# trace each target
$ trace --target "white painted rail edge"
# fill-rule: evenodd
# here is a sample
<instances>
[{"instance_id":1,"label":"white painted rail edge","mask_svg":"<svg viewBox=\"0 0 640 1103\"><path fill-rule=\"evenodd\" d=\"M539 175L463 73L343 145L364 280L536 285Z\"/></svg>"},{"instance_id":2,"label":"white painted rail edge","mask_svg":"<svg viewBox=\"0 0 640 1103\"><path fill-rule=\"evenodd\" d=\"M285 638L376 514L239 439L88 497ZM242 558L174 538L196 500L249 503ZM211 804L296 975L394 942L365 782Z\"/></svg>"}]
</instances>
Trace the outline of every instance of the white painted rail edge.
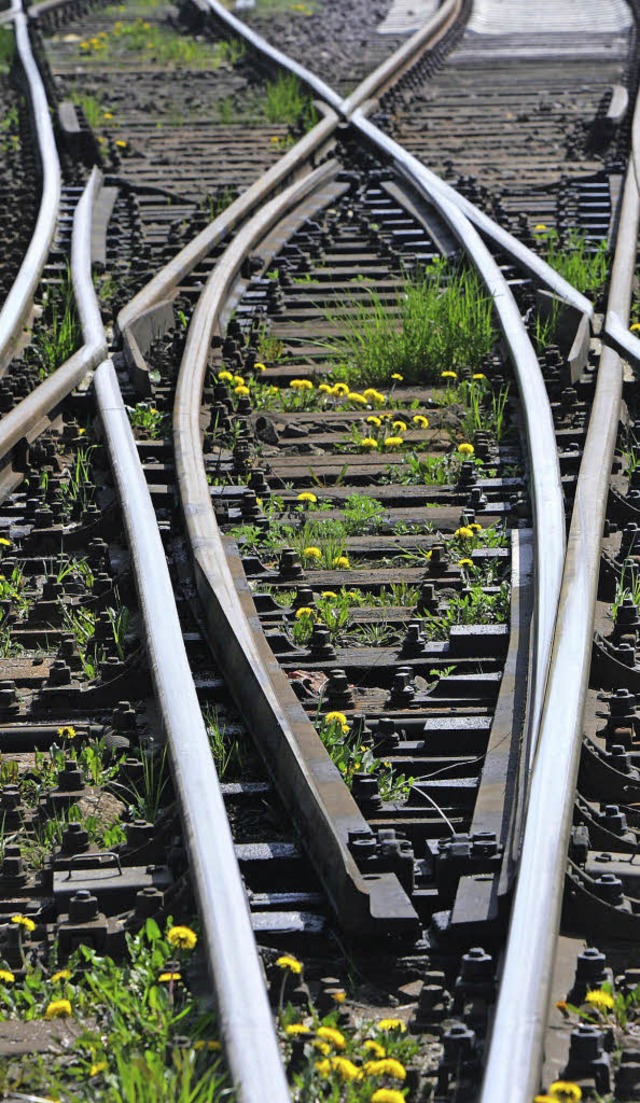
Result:
<instances>
[{"instance_id":1,"label":"white painted rail edge","mask_svg":"<svg viewBox=\"0 0 640 1103\"><path fill-rule=\"evenodd\" d=\"M264 1103L266 1084L270 1103L289 1103L290 1098L252 929L251 920L222 795L184 644L165 553L151 499L112 362L104 359L94 374L95 392L121 505L144 626L148 657L156 696L169 749L173 780L180 808L186 845L203 928L203 939L217 1001L220 1028L238 1103ZM106 340L86 258L90 253L91 204L101 176L94 169L79 217L78 247L72 253L77 266L74 281L85 339L90 343Z\"/></svg>"},{"instance_id":2,"label":"white painted rail edge","mask_svg":"<svg viewBox=\"0 0 640 1103\"><path fill-rule=\"evenodd\" d=\"M564 886L567 855L582 740L584 701L589 679L603 528L622 397L623 372L620 358L612 348L604 347L599 365L596 388L576 490L554 642L536 757L533 766L520 862L503 969L480 1103L529 1103L538 1090ZM640 221L640 198L634 166L640 147L640 98L636 103L632 132L633 158L625 179L617 245L610 282L609 307L623 326L629 316Z\"/></svg>"},{"instance_id":3,"label":"white painted rail edge","mask_svg":"<svg viewBox=\"0 0 640 1103\"><path fill-rule=\"evenodd\" d=\"M565 523L562 489L552 413L540 367L515 300L497 264L459 206L453 203L448 193L433 185L433 175L394 141L362 116L357 119L357 128L386 153L423 194L440 212L471 259L493 298L500 323L509 351L520 394L531 467L531 493L534 515L536 588L533 660L533 689L529 722L530 746L533 750L540 717L546 672L550 656L565 553Z\"/></svg>"},{"instance_id":4,"label":"white painted rail edge","mask_svg":"<svg viewBox=\"0 0 640 1103\"><path fill-rule=\"evenodd\" d=\"M61 174L49 108L43 83L31 49L26 16L23 12L21 0L13 0L11 11L15 31L17 51L27 79L28 91L36 127L43 177L41 203L34 233L18 274L0 312L0 368L10 358L13 345L26 318L52 243L58 216L61 191Z\"/></svg>"}]
</instances>

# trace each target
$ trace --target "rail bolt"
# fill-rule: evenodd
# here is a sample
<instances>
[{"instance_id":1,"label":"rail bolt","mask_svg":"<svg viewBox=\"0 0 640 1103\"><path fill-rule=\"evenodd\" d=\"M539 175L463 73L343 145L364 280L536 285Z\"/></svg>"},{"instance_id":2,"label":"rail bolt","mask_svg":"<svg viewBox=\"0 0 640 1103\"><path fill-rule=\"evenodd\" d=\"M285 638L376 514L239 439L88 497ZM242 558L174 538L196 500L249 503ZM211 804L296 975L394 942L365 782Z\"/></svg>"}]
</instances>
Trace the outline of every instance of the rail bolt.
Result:
<instances>
[{"instance_id":1,"label":"rail bolt","mask_svg":"<svg viewBox=\"0 0 640 1103\"><path fill-rule=\"evenodd\" d=\"M93 896L89 890L79 890L69 899L69 919L71 923L87 923L95 920L98 916L98 902L97 897Z\"/></svg>"},{"instance_id":2,"label":"rail bolt","mask_svg":"<svg viewBox=\"0 0 640 1103\"><path fill-rule=\"evenodd\" d=\"M85 852L89 846L89 834L80 822L70 822L62 834L61 847L63 854L77 854Z\"/></svg>"},{"instance_id":3,"label":"rail bolt","mask_svg":"<svg viewBox=\"0 0 640 1103\"><path fill-rule=\"evenodd\" d=\"M612 906L618 906L623 903L624 897L622 881L613 873L606 873L595 879L595 891L599 897Z\"/></svg>"}]
</instances>

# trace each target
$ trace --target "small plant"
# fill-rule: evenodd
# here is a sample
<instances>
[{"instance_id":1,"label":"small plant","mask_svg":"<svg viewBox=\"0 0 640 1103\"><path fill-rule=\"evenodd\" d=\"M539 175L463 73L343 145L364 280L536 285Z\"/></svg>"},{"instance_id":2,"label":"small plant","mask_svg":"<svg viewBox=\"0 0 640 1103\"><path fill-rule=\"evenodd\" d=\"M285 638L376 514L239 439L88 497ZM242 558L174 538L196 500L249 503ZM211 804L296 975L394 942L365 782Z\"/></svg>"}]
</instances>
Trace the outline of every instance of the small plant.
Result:
<instances>
[{"instance_id":1,"label":"small plant","mask_svg":"<svg viewBox=\"0 0 640 1103\"><path fill-rule=\"evenodd\" d=\"M126 407L130 422L133 428L142 432L150 439L157 439L165 433L168 422L168 415L162 413L154 406L147 402L140 402L134 407Z\"/></svg>"},{"instance_id":2,"label":"small plant","mask_svg":"<svg viewBox=\"0 0 640 1103\"><path fill-rule=\"evenodd\" d=\"M598 293L606 283L608 267L607 254L607 244L604 240L595 245L587 241L586 236L576 229L570 230L563 241L555 229L542 227L536 231L536 236L541 245L546 260L555 270L581 293Z\"/></svg>"},{"instance_id":3,"label":"small plant","mask_svg":"<svg viewBox=\"0 0 640 1103\"><path fill-rule=\"evenodd\" d=\"M220 719L216 706L205 705L202 711L209 738L210 745L218 776L221 782L230 777L235 778L241 777L246 763L246 755L239 740Z\"/></svg>"},{"instance_id":4,"label":"small plant","mask_svg":"<svg viewBox=\"0 0 640 1103\"><path fill-rule=\"evenodd\" d=\"M13 31L8 27L0 27L0 73L4 75L9 73L12 65L15 54L15 39Z\"/></svg>"},{"instance_id":5,"label":"small plant","mask_svg":"<svg viewBox=\"0 0 640 1103\"><path fill-rule=\"evenodd\" d=\"M75 310L73 291L70 274L68 269L59 285L50 284L45 294L44 309L43 315L38 321L33 329L28 354L29 359L34 361L42 380L50 375L68 359L77 348L82 338Z\"/></svg>"},{"instance_id":6,"label":"small plant","mask_svg":"<svg viewBox=\"0 0 640 1103\"><path fill-rule=\"evenodd\" d=\"M302 121L305 129L310 129L318 119L309 94L303 87L295 74L283 72L278 74L276 81L267 81L266 88L266 99L264 107L264 114L268 122L276 124L280 123L292 125Z\"/></svg>"}]
</instances>

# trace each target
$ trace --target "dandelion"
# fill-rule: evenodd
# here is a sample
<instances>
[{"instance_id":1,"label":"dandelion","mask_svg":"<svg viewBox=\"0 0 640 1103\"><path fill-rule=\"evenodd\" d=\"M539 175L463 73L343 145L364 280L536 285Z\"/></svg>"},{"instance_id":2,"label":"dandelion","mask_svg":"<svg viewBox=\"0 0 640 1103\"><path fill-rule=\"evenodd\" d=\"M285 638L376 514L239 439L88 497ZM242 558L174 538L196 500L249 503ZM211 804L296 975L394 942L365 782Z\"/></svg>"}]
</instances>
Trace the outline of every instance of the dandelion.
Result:
<instances>
[{"instance_id":1,"label":"dandelion","mask_svg":"<svg viewBox=\"0 0 640 1103\"><path fill-rule=\"evenodd\" d=\"M295 620L307 619L311 619L315 618L315 613L313 609L309 607L300 607L295 614Z\"/></svg>"},{"instance_id":2,"label":"dandelion","mask_svg":"<svg viewBox=\"0 0 640 1103\"><path fill-rule=\"evenodd\" d=\"M245 385L239 385L234 388L234 393L239 396L244 397L250 395L250 389Z\"/></svg>"},{"instance_id":3,"label":"dandelion","mask_svg":"<svg viewBox=\"0 0 640 1103\"><path fill-rule=\"evenodd\" d=\"M11 922L21 927L29 933L32 933L35 929L36 925L34 921L28 917L23 915L15 915L11 917Z\"/></svg>"},{"instance_id":4,"label":"dandelion","mask_svg":"<svg viewBox=\"0 0 640 1103\"><path fill-rule=\"evenodd\" d=\"M107 1070L108 1066L108 1062L105 1060L93 1063L90 1067L89 1073L89 1077L92 1078L98 1075Z\"/></svg>"},{"instance_id":5,"label":"dandelion","mask_svg":"<svg viewBox=\"0 0 640 1103\"><path fill-rule=\"evenodd\" d=\"M321 383L318 387L319 392L330 395L334 394L334 388L329 384L325 383Z\"/></svg>"},{"instance_id":6,"label":"dandelion","mask_svg":"<svg viewBox=\"0 0 640 1103\"><path fill-rule=\"evenodd\" d=\"M323 599L329 600L332 599L337 599L337 594L332 591L323 591L320 596Z\"/></svg>"},{"instance_id":7,"label":"dandelion","mask_svg":"<svg viewBox=\"0 0 640 1103\"><path fill-rule=\"evenodd\" d=\"M158 977L158 983L172 983L178 981L182 979L180 972L162 972Z\"/></svg>"},{"instance_id":8,"label":"dandelion","mask_svg":"<svg viewBox=\"0 0 640 1103\"><path fill-rule=\"evenodd\" d=\"M254 370L259 372L263 372L267 370L266 366L264 363L260 362L255 362L254 365Z\"/></svg>"},{"instance_id":9,"label":"dandelion","mask_svg":"<svg viewBox=\"0 0 640 1103\"><path fill-rule=\"evenodd\" d=\"M545 231L547 228L546 224L538 223L534 228L534 232L538 232Z\"/></svg>"},{"instance_id":10,"label":"dandelion","mask_svg":"<svg viewBox=\"0 0 640 1103\"><path fill-rule=\"evenodd\" d=\"M63 980L70 980L72 976L71 970L63 969L53 974L51 978L51 983L57 983Z\"/></svg>"},{"instance_id":11,"label":"dandelion","mask_svg":"<svg viewBox=\"0 0 640 1103\"><path fill-rule=\"evenodd\" d=\"M128 145L127 141L121 139L117 139L115 142L115 146L120 149L126 149Z\"/></svg>"},{"instance_id":12,"label":"dandelion","mask_svg":"<svg viewBox=\"0 0 640 1103\"><path fill-rule=\"evenodd\" d=\"M10 547L12 543L11 540L3 537L0 537L0 546L9 547Z\"/></svg>"},{"instance_id":13,"label":"dandelion","mask_svg":"<svg viewBox=\"0 0 640 1103\"><path fill-rule=\"evenodd\" d=\"M60 738L65 739L73 739L77 737L77 733L74 727L70 726L65 726L57 728L57 734Z\"/></svg>"},{"instance_id":14,"label":"dandelion","mask_svg":"<svg viewBox=\"0 0 640 1103\"><path fill-rule=\"evenodd\" d=\"M303 549L303 558L311 560L320 560L322 557L322 553L320 548L316 546L309 546Z\"/></svg>"},{"instance_id":15,"label":"dandelion","mask_svg":"<svg viewBox=\"0 0 640 1103\"><path fill-rule=\"evenodd\" d=\"M402 374L398 373L393 373L392 372L391 379L397 382L402 382L404 378Z\"/></svg>"},{"instance_id":16,"label":"dandelion","mask_svg":"<svg viewBox=\"0 0 640 1103\"><path fill-rule=\"evenodd\" d=\"M379 1030L387 1032L397 1030L402 1033L406 1032L406 1025L403 1020L390 1018L381 1020L376 1025Z\"/></svg>"},{"instance_id":17,"label":"dandelion","mask_svg":"<svg viewBox=\"0 0 640 1103\"><path fill-rule=\"evenodd\" d=\"M336 396L340 397L343 396L348 395L350 390L347 384L338 382L334 385L332 389L332 393Z\"/></svg>"},{"instance_id":18,"label":"dandelion","mask_svg":"<svg viewBox=\"0 0 640 1103\"><path fill-rule=\"evenodd\" d=\"M483 373L474 373L472 376L472 380L475 381L481 381L486 379L486 375Z\"/></svg>"},{"instance_id":19,"label":"dandelion","mask_svg":"<svg viewBox=\"0 0 640 1103\"><path fill-rule=\"evenodd\" d=\"M297 501L301 502L316 503L318 499L316 495L308 490L297 495Z\"/></svg>"},{"instance_id":20,"label":"dandelion","mask_svg":"<svg viewBox=\"0 0 640 1103\"><path fill-rule=\"evenodd\" d=\"M356 392L349 392L347 396L348 401L353 404L360 405L367 405L367 400L363 395Z\"/></svg>"},{"instance_id":21,"label":"dandelion","mask_svg":"<svg viewBox=\"0 0 640 1103\"><path fill-rule=\"evenodd\" d=\"M397 1059L384 1057L383 1059L365 1062L363 1066L363 1072L369 1076L384 1076L401 1081L406 1080L406 1069Z\"/></svg>"},{"instance_id":22,"label":"dandelion","mask_svg":"<svg viewBox=\"0 0 640 1103\"><path fill-rule=\"evenodd\" d=\"M376 427L380 427L382 424L382 420L378 417L374 415L371 415L366 418L367 423Z\"/></svg>"},{"instance_id":23,"label":"dandelion","mask_svg":"<svg viewBox=\"0 0 640 1103\"><path fill-rule=\"evenodd\" d=\"M49 1020L57 1018L66 1018L71 1016L72 1012L72 1007L70 1001L66 999L60 999L49 1003L45 1011L45 1019Z\"/></svg>"},{"instance_id":24,"label":"dandelion","mask_svg":"<svg viewBox=\"0 0 640 1103\"><path fill-rule=\"evenodd\" d=\"M446 370L441 373L441 379L447 379L456 380L458 377L456 371Z\"/></svg>"},{"instance_id":25,"label":"dandelion","mask_svg":"<svg viewBox=\"0 0 640 1103\"><path fill-rule=\"evenodd\" d=\"M474 535L473 529L469 526L462 526L456 530L454 534L455 539L463 540L472 539Z\"/></svg>"},{"instance_id":26,"label":"dandelion","mask_svg":"<svg viewBox=\"0 0 640 1103\"><path fill-rule=\"evenodd\" d=\"M10 984L14 983L15 979L15 975L9 970L4 969L0 969L0 982L4 984Z\"/></svg>"},{"instance_id":27,"label":"dandelion","mask_svg":"<svg viewBox=\"0 0 640 1103\"><path fill-rule=\"evenodd\" d=\"M378 442L374 438L370 437L364 437L360 442L360 447L367 450L374 450L378 449Z\"/></svg>"},{"instance_id":28,"label":"dandelion","mask_svg":"<svg viewBox=\"0 0 640 1103\"><path fill-rule=\"evenodd\" d=\"M303 967L302 963L297 959L291 955L282 955L275 962L276 966L280 968L291 972L296 975L302 974Z\"/></svg>"},{"instance_id":29,"label":"dandelion","mask_svg":"<svg viewBox=\"0 0 640 1103\"><path fill-rule=\"evenodd\" d=\"M338 556L333 559L333 567L339 569L348 569L350 565L349 560L347 556Z\"/></svg>"},{"instance_id":30,"label":"dandelion","mask_svg":"<svg viewBox=\"0 0 640 1103\"><path fill-rule=\"evenodd\" d=\"M375 1091L371 1098L370 1103L405 1103L405 1097L403 1093L394 1089L381 1088Z\"/></svg>"},{"instance_id":31,"label":"dandelion","mask_svg":"<svg viewBox=\"0 0 640 1103\"><path fill-rule=\"evenodd\" d=\"M402 437L395 436L390 436L385 438L384 445L386 449L394 449L402 446L404 442Z\"/></svg>"},{"instance_id":32,"label":"dandelion","mask_svg":"<svg viewBox=\"0 0 640 1103\"><path fill-rule=\"evenodd\" d=\"M344 1049L346 1046L346 1041L344 1035L338 1030L334 1028L326 1026L322 1026L317 1029L316 1034L318 1037L334 1046L336 1048L340 1050Z\"/></svg>"},{"instance_id":33,"label":"dandelion","mask_svg":"<svg viewBox=\"0 0 640 1103\"><path fill-rule=\"evenodd\" d=\"M382 1058L386 1056L386 1050L382 1045L371 1039L369 1039L363 1042L363 1047L367 1052L372 1053L375 1058Z\"/></svg>"},{"instance_id":34,"label":"dandelion","mask_svg":"<svg viewBox=\"0 0 640 1103\"><path fill-rule=\"evenodd\" d=\"M630 326L630 331L633 332L640 331L640 323L635 323Z\"/></svg>"},{"instance_id":35,"label":"dandelion","mask_svg":"<svg viewBox=\"0 0 640 1103\"><path fill-rule=\"evenodd\" d=\"M326 714L324 718L325 723L330 724L335 722L343 726L347 724L347 718L344 713L337 711L331 711Z\"/></svg>"},{"instance_id":36,"label":"dandelion","mask_svg":"<svg viewBox=\"0 0 640 1103\"><path fill-rule=\"evenodd\" d=\"M313 385L310 380L302 379L295 379L291 380L289 385L291 389L298 390L313 390Z\"/></svg>"},{"instance_id":37,"label":"dandelion","mask_svg":"<svg viewBox=\"0 0 640 1103\"><path fill-rule=\"evenodd\" d=\"M468 442L463 442L458 445L457 453L464 455L473 455L475 450L473 445Z\"/></svg>"},{"instance_id":38,"label":"dandelion","mask_svg":"<svg viewBox=\"0 0 640 1103\"><path fill-rule=\"evenodd\" d=\"M607 991L601 990L592 990L587 993L584 1001L600 1012L606 1012L612 1010L615 1004L615 1000Z\"/></svg>"},{"instance_id":39,"label":"dandelion","mask_svg":"<svg viewBox=\"0 0 640 1103\"><path fill-rule=\"evenodd\" d=\"M462 568L470 567L474 566L472 560L468 558L463 558L458 561L458 566Z\"/></svg>"},{"instance_id":40,"label":"dandelion","mask_svg":"<svg viewBox=\"0 0 640 1103\"><path fill-rule=\"evenodd\" d=\"M233 375L233 381L236 386L240 386L245 385L245 379L239 375L235 375L234 377Z\"/></svg>"},{"instance_id":41,"label":"dandelion","mask_svg":"<svg viewBox=\"0 0 640 1103\"><path fill-rule=\"evenodd\" d=\"M218 374L218 380L224 382L233 380L233 376L231 372L224 370Z\"/></svg>"},{"instance_id":42,"label":"dandelion","mask_svg":"<svg viewBox=\"0 0 640 1103\"><path fill-rule=\"evenodd\" d=\"M316 1068L322 1075L327 1076L333 1071L337 1071L343 1081L351 1081L360 1078L360 1071L355 1064L348 1059L340 1056L335 1056L316 1063Z\"/></svg>"},{"instance_id":43,"label":"dandelion","mask_svg":"<svg viewBox=\"0 0 640 1103\"><path fill-rule=\"evenodd\" d=\"M471 528L474 533L478 533L482 531L482 525L476 522L472 522L468 527Z\"/></svg>"},{"instance_id":44,"label":"dandelion","mask_svg":"<svg viewBox=\"0 0 640 1103\"><path fill-rule=\"evenodd\" d=\"M397 432L407 432L407 424L401 420L397 420L393 422L392 428Z\"/></svg>"},{"instance_id":45,"label":"dandelion","mask_svg":"<svg viewBox=\"0 0 640 1103\"><path fill-rule=\"evenodd\" d=\"M429 423L428 418L423 415L414 415L412 419L413 423L420 429L426 429L429 427Z\"/></svg>"},{"instance_id":46,"label":"dandelion","mask_svg":"<svg viewBox=\"0 0 640 1103\"><path fill-rule=\"evenodd\" d=\"M193 950L197 942L197 936L193 930L186 926L172 926L167 933L167 941L173 946L182 949Z\"/></svg>"},{"instance_id":47,"label":"dandelion","mask_svg":"<svg viewBox=\"0 0 640 1103\"><path fill-rule=\"evenodd\" d=\"M308 1035L310 1032L310 1028L304 1024L300 1023L294 1023L286 1026L285 1029L286 1034L293 1037L303 1035Z\"/></svg>"},{"instance_id":48,"label":"dandelion","mask_svg":"<svg viewBox=\"0 0 640 1103\"><path fill-rule=\"evenodd\" d=\"M331 1053L331 1048L329 1044L325 1042L316 1039L312 1043L313 1048L320 1053L325 1057Z\"/></svg>"},{"instance_id":49,"label":"dandelion","mask_svg":"<svg viewBox=\"0 0 640 1103\"><path fill-rule=\"evenodd\" d=\"M582 1091L580 1087L573 1082L565 1081L556 1081L550 1085L549 1092L551 1096L555 1099L563 1101L571 1101L571 1103L578 1103L582 1098Z\"/></svg>"},{"instance_id":50,"label":"dandelion","mask_svg":"<svg viewBox=\"0 0 640 1103\"><path fill-rule=\"evenodd\" d=\"M346 999L346 992L341 989L331 992L331 997L336 1004L342 1004Z\"/></svg>"}]
</instances>

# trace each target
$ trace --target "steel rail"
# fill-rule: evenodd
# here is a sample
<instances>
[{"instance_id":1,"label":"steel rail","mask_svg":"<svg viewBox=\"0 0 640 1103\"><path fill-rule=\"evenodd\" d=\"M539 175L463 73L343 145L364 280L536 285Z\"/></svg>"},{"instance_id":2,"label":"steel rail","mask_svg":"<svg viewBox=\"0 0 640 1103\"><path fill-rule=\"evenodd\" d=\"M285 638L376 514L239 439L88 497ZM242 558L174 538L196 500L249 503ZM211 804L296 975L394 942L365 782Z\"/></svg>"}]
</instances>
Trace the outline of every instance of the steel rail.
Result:
<instances>
[{"instance_id":1,"label":"steel rail","mask_svg":"<svg viewBox=\"0 0 640 1103\"><path fill-rule=\"evenodd\" d=\"M620 358L613 348L605 346L600 359L595 395L576 490L551 663L537 753L533 766L523 843L501 983L480 1103L529 1103L539 1086L545 1031L561 911L566 864L580 754L585 696L589 679L603 527L622 396L623 370ZM635 160L640 152L640 97L636 103L632 127L633 158L626 174L616 248L612 270L608 307L621 321L629 317L640 217L640 194Z\"/></svg>"},{"instance_id":2,"label":"steel rail","mask_svg":"<svg viewBox=\"0 0 640 1103\"><path fill-rule=\"evenodd\" d=\"M589 317L593 317L593 305L539 256L501 227L420 162L412 158L422 171L432 193L439 192L464 213L471 223L555 294ZM293 73L309 87L321 94L320 87L327 88L311 71L288 58L226 10L218 0L198 0L198 6L206 5L215 16L237 34L242 36L252 47ZM369 96L389 81L394 60L401 72L406 68L405 46L379 68L347 99L341 99L330 88L331 99L326 101L343 117L360 129L367 112L373 109L374 104L369 101L364 108L360 106L362 98L361 91L364 85ZM426 47L431 39L422 32L421 48ZM388 137L376 127L380 144ZM436 14L442 14L449 0L445 0L445 4Z\"/></svg>"},{"instance_id":3,"label":"steel rail","mask_svg":"<svg viewBox=\"0 0 640 1103\"><path fill-rule=\"evenodd\" d=\"M105 358L107 344L90 270L91 240L91 209L102 176L94 169L76 217L71 267L86 346L103 353L94 375L95 394L122 511L145 632L148 658L162 725L167 741L190 867L202 923L205 952L216 997L219 1021L229 1067L239 1103L263 1103L266 1083L273 1103L289 1103L290 1098L251 925L251 920L221 791L185 647L165 553L149 491L112 362Z\"/></svg>"},{"instance_id":4,"label":"steel rail","mask_svg":"<svg viewBox=\"0 0 640 1103\"><path fill-rule=\"evenodd\" d=\"M95 167L74 212L71 252L71 274L74 294L85 342L70 358L0 419L0 460L4 459L20 440L25 439L34 427L45 424L45 420L59 404L81 381L92 370L107 356L107 344L99 310L94 296L86 290L92 286L91 267L91 253L86 244L92 221L92 213L102 182L102 173Z\"/></svg>"},{"instance_id":5,"label":"steel rail","mask_svg":"<svg viewBox=\"0 0 640 1103\"><path fill-rule=\"evenodd\" d=\"M242 715L261 744L284 799L345 928L358 933L382 923L386 930L418 930L417 915L394 874L385 873L364 878L349 850L350 834L371 837L371 830L260 632L257 615L246 582L241 595L224 547L208 485L201 442L200 411L211 342L223 305L245 258L281 218L334 173L336 168L328 163L272 200L243 227L214 269L197 304L189 328L177 382L173 420L176 479L194 565L196 584L208 626L208 635ZM243 571L238 560L237 576Z\"/></svg>"},{"instance_id":6,"label":"steel rail","mask_svg":"<svg viewBox=\"0 0 640 1103\"><path fill-rule=\"evenodd\" d=\"M17 276L0 311L0 370L4 368L11 358L15 344L27 317L51 247L58 217L61 192L61 173L49 108L43 83L31 49L27 18L22 9L22 0L12 0L11 16L14 24L17 50L27 80L28 92L36 128L42 175L42 191L40 207L33 235Z\"/></svg>"}]
</instances>

